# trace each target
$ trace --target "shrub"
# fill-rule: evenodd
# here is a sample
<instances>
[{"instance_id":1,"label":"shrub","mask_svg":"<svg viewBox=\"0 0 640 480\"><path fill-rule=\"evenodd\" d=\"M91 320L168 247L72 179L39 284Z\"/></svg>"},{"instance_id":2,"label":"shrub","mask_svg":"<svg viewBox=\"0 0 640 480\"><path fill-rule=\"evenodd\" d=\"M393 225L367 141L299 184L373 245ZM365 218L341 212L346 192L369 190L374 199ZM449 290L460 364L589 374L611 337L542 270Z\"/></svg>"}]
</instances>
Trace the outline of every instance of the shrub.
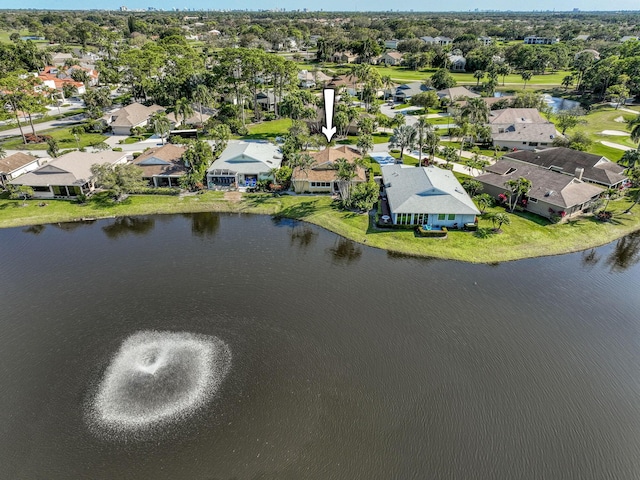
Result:
<instances>
[{"instance_id":1,"label":"shrub","mask_svg":"<svg viewBox=\"0 0 640 480\"><path fill-rule=\"evenodd\" d=\"M111 149L113 150L112 151L118 152L122 152L124 150L120 147L115 147Z\"/></svg>"},{"instance_id":2,"label":"shrub","mask_svg":"<svg viewBox=\"0 0 640 480\"><path fill-rule=\"evenodd\" d=\"M169 187L145 187L139 188L132 191L128 193L132 194L153 195L177 195L181 192L179 188Z\"/></svg>"}]
</instances>

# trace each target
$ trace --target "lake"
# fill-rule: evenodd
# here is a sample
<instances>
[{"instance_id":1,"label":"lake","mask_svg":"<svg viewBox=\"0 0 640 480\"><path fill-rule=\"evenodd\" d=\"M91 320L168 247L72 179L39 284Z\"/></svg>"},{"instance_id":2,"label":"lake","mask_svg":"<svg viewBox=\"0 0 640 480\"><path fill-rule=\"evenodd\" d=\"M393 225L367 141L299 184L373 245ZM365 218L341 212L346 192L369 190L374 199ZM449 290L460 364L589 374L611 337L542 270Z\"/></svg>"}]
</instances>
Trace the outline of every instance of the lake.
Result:
<instances>
[{"instance_id":1,"label":"lake","mask_svg":"<svg viewBox=\"0 0 640 480\"><path fill-rule=\"evenodd\" d=\"M638 479L640 461L640 235L632 235L604 247L577 254L490 265L402 257L357 244L314 226L262 216L203 214L151 216L0 230L2 285L0 327L0 478L7 479L315 479ZM125 382L104 403L143 391L137 379L162 382L162 371L170 375L160 390L144 390L149 408L199 400L167 423L137 434L146 410L128 426L106 428L93 422L91 412L113 371L142 337L144 347L143 363L113 381ZM191 374L210 367L206 348L227 345L230 359L214 386ZM183 400L182 390L202 387L204 393Z\"/></svg>"}]
</instances>

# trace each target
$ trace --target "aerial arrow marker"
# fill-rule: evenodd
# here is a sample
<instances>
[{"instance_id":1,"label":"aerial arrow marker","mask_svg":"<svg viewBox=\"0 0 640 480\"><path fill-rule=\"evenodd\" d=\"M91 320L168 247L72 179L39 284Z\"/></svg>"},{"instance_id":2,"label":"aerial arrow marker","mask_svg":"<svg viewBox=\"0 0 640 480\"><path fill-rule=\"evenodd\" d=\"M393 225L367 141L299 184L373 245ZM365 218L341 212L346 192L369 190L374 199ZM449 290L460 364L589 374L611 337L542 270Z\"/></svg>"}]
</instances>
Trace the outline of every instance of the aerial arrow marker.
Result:
<instances>
[{"instance_id":1,"label":"aerial arrow marker","mask_svg":"<svg viewBox=\"0 0 640 480\"><path fill-rule=\"evenodd\" d=\"M325 120L326 126L322 126L322 132L325 136L327 138L327 142L330 142L332 138L336 133L336 128L333 124L334 109L334 105L335 89L324 89L323 92L324 100Z\"/></svg>"}]
</instances>

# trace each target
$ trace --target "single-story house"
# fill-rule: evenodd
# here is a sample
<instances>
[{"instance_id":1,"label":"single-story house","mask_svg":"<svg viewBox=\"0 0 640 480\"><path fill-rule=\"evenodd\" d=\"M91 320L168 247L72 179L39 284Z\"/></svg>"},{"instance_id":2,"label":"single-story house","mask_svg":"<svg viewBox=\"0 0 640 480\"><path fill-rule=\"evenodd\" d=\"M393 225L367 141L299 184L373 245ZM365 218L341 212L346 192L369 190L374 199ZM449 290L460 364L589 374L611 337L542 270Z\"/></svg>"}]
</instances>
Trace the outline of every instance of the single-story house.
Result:
<instances>
[{"instance_id":1,"label":"single-story house","mask_svg":"<svg viewBox=\"0 0 640 480\"><path fill-rule=\"evenodd\" d=\"M56 75L51 73L39 73L37 76L44 86L57 91L64 96L64 86L71 86L75 88L78 95L82 95L87 92L84 83L76 81L70 78L60 78Z\"/></svg>"},{"instance_id":2,"label":"single-story house","mask_svg":"<svg viewBox=\"0 0 640 480\"><path fill-rule=\"evenodd\" d=\"M338 90L345 88L348 94L352 96L356 96L362 89L362 84L358 78L353 75L343 75L334 77L328 82L326 86Z\"/></svg>"},{"instance_id":3,"label":"single-story house","mask_svg":"<svg viewBox=\"0 0 640 480\"><path fill-rule=\"evenodd\" d=\"M148 107L139 103L133 103L129 105L102 117L103 121L112 128L112 132L117 135L130 135L132 127L143 127L148 125L151 115L157 112L165 111L163 107L157 105L153 105Z\"/></svg>"},{"instance_id":4,"label":"single-story house","mask_svg":"<svg viewBox=\"0 0 640 480\"><path fill-rule=\"evenodd\" d=\"M400 85L397 87L393 97L395 101L403 103L410 101L413 96L419 93L426 92L434 89L423 84L423 82L417 81Z\"/></svg>"},{"instance_id":5,"label":"single-story house","mask_svg":"<svg viewBox=\"0 0 640 480\"><path fill-rule=\"evenodd\" d=\"M195 125L200 125L205 123L211 116L203 112L201 117L198 107L194 105L194 113L185 120L180 114L179 117L180 123L177 123L176 118L175 112L167 113L167 118L171 124L172 128L175 128L176 126Z\"/></svg>"},{"instance_id":6,"label":"single-story house","mask_svg":"<svg viewBox=\"0 0 640 480\"><path fill-rule=\"evenodd\" d=\"M524 177L532 183L532 187L521 206L526 210L546 218L550 218L555 215L562 217L568 217L575 216L590 206L603 192L602 188L583 181L573 176L563 174L532 164L502 158L495 163L485 168L486 172L475 179L483 184L483 192L487 193L497 199L508 190L504 184L508 181Z\"/></svg>"},{"instance_id":7,"label":"single-story house","mask_svg":"<svg viewBox=\"0 0 640 480\"><path fill-rule=\"evenodd\" d=\"M179 179L188 172L182 157L187 148L171 144L167 144L161 147L150 148L144 152L132 162L143 170L143 178L147 180L151 186L158 187L175 187L179 186Z\"/></svg>"},{"instance_id":8,"label":"single-story house","mask_svg":"<svg viewBox=\"0 0 640 480\"><path fill-rule=\"evenodd\" d=\"M348 63L353 63L357 60L357 56L351 52L336 52L330 57L329 61L333 63L343 64Z\"/></svg>"},{"instance_id":9,"label":"single-story house","mask_svg":"<svg viewBox=\"0 0 640 480\"><path fill-rule=\"evenodd\" d=\"M464 56L460 55L448 54L447 56L450 67L449 67L451 71L458 72L464 72L466 69L466 59Z\"/></svg>"},{"instance_id":10,"label":"single-story house","mask_svg":"<svg viewBox=\"0 0 640 480\"><path fill-rule=\"evenodd\" d=\"M479 38L478 36L478 41L484 45L485 46L491 45L492 44L492 40L491 37L485 36L480 36Z\"/></svg>"},{"instance_id":11,"label":"single-story house","mask_svg":"<svg viewBox=\"0 0 640 480\"><path fill-rule=\"evenodd\" d=\"M512 150L530 150L551 147L553 140L558 134L554 124L542 117L536 108L507 108L491 111L489 121L492 133L493 145Z\"/></svg>"},{"instance_id":12,"label":"single-story house","mask_svg":"<svg viewBox=\"0 0 640 480\"><path fill-rule=\"evenodd\" d=\"M74 58L72 54L66 53L53 53L51 59L52 63L59 66L64 65L67 60L70 60Z\"/></svg>"},{"instance_id":13,"label":"single-story house","mask_svg":"<svg viewBox=\"0 0 640 480\"><path fill-rule=\"evenodd\" d=\"M435 45L449 45L454 42L452 38L441 36L434 37L428 36L424 36L419 38L424 42L428 44Z\"/></svg>"},{"instance_id":14,"label":"single-story house","mask_svg":"<svg viewBox=\"0 0 640 480\"><path fill-rule=\"evenodd\" d=\"M444 98L448 98L452 102L462 99L477 98L481 96L464 87L460 86L458 87L452 87L437 91L436 93L440 99Z\"/></svg>"},{"instance_id":15,"label":"single-story house","mask_svg":"<svg viewBox=\"0 0 640 480\"><path fill-rule=\"evenodd\" d=\"M607 187L619 187L628 179L624 174L625 168L609 160L603 156L561 147L554 147L535 151L527 150L506 153L502 158L532 164L567 175L574 176L581 180Z\"/></svg>"},{"instance_id":16,"label":"single-story house","mask_svg":"<svg viewBox=\"0 0 640 480\"><path fill-rule=\"evenodd\" d=\"M81 194L90 194L95 188L91 168L93 164L108 164L113 166L127 162L128 154L121 152L105 151L93 153L74 151L53 160L33 171L22 175L9 183L18 186L26 185L34 189L34 198L76 197Z\"/></svg>"},{"instance_id":17,"label":"single-story house","mask_svg":"<svg viewBox=\"0 0 640 480\"><path fill-rule=\"evenodd\" d=\"M299 83L300 87L305 88L315 88L318 84L323 85L332 80L332 77L325 74L319 70L311 71L305 70L301 70L298 75Z\"/></svg>"},{"instance_id":18,"label":"single-story house","mask_svg":"<svg viewBox=\"0 0 640 480\"><path fill-rule=\"evenodd\" d=\"M208 188L213 189L217 186L230 186L234 184L239 187L255 187L258 180L272 179L271 169L280 168L282 161L282 154L278 146L264 141L229 141L228 145L219 158L213 162L207 173L207 180Z\"/></svg>"},{"instance_id":19,"label":"single-story house","mask_svg":"<svg viewBox=\"0 0 640 480\"><path fill-rule=\"evenodd\" d=\"M399 42L400 41L396 39L393 39L389 40L385 40L384 43L385 48L389 49L393 49L393 50L397 49L397 47Z\"/></svg>"},{"instance_id":20,"label":"single-story house","mask_svg":"<svg viewBox=\"0 0 640 480\"><path fill-rule=\"evenodd\" d=\"M467 223L474 223L479 211L470 197L459 183L452 171L439 168L434 166L422 167L416 167L396 164L381 166L383 183L389 206L392 223L399 225L427 225L433 227L461 227Z\"/></svg>"},{"instance_id":21,"label":"single-story house","mask_svg":"<svg viewBox=\"0 0 640 480\"><path fill-rule=\"evenodd\" d=\"M23 174L27 173L36 169L40 166L39 161L40 159L31 155L30 155L19 152L8 156L0 160L0 186L5 187L9 181L13 180Z\"/></svg>"},{"instance_id":22,"label":"single-story house","mask_svg":"<svg viewBox=\"0 0 640 480\"><path fill-rule=\"evenodd\" d=\"M391 51L385 53L379 58L378 63L383 64L390 66L396 66L401 64L403 58L403 54L399 52L395 51Z\"/></svg>"},{"instance_id":23,"label":"single-story house","mask_svg":"<svg viewBox=\"0 0 640 480\"><path fill-rule=\"evenodd\" d=\"M549 45L557 43L560 41L559 38L553 37L541 37L533 35L524 37L523 43L526 44L545 45Z\"/></svg>"},{"instance_id":24,"label":"single-story house","mask_svg":"<svg viewBox=\"0 0 640 480\"><path fill-rule=\"evenodd\" d=\"M347 146L342 146L337 148L326 148L322 151L308 153L314 160L313 164L305 172L298 167L294 168L291 179L294 190L298 193L310 192L310 193L333 192L338 191L337 178L337 171L335 167L336 160L343 158L352 163L363 156L357 151ZM364 168L360 166L356 166L356 175L352 180L353 184L367 181L366 172Z\"/></svg>"}]
</instances>

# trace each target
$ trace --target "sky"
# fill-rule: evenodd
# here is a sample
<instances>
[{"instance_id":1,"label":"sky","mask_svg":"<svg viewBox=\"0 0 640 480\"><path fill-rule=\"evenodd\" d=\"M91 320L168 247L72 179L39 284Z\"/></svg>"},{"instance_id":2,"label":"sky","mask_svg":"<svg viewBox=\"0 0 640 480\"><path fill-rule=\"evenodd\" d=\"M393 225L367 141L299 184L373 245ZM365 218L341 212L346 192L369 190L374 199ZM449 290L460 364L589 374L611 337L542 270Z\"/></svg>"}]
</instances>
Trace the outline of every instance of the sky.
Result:
<instances>
[{"instance_id":1,"label":"sky","mask_svg":"<svg viewBox=\"0 0 640 480\"><path fill-rule=\"evenodd\" d=\"M126 6L130 9L146 9L150 7L166 10L180 9L211 10L234 8L239 9L260 10L276 8L290 10L300 9L334 11L388 11L392 7L397 7L399 3L386 0L238 0L233 2L208 0L29 0L18 2L14 0L0 0L0 9L28 8L37 9L68 9L72 10L99 9L117 10L121 6ZM566 3L555 0L535 0L531 2L513 2L513 0L482 0L473 2L469 0L451 0L444 2L426 2L422 0L406 0L401 4L404 11L445 11L502 10L527 11L538 10L570 10L577 8L583 11L622 10L640 10L640 2L636 0L617 0L613 2L602 2L602 0L570 0Z\"/></svg>"}]
</instances>

